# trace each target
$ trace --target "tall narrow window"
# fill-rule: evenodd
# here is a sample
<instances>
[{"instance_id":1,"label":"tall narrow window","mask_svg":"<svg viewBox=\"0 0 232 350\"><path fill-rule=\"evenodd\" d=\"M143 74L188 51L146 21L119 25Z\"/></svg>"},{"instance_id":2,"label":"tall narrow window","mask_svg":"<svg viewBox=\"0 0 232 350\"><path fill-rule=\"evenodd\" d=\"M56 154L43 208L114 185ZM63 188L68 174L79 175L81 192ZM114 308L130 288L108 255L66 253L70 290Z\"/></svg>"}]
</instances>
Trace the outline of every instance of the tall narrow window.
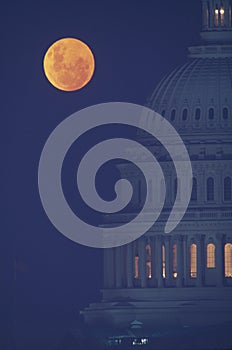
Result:
<instances>
[{"instance_id":1,"label":"tall narrow window","mask_svg":"<svg viewBox=\"0 0 232 350\"><path fill-rule=\"evenodd\" d=\"M211 107L208 112L208 116L209 120L213 120L214 118L214 108Z\"/></svg>"},{"instance_id":2,"label":"tall narrow window","mask_svg":"<svg viewBox=\"0 0 232 350\"><path fill-rule=\"evenodd\" d=\"M220 25L223 26L224 26L224 20L225 12L224 8L220 8L220 12L219 10L220 16Z\"/></svg>"},{"instance_id":3,"label":"tall narrow window","mask_svg":"<svg viewBox=\"0 0 232 350\"><path fill-rule=\"evenodd\" d=\"M219 12L218 7L216 10L215 8L214 15L214 24L217 28L219 24Z\"/></svg>"},{"instance_id":4,"label":"tall narrow window","mask_svg":"<svg viewBox=\"0 0 232 350\"><path fill-rule=\"evenodd\" d=\"M139 278L139 257L137 254L134 259L134 278L137 279Z\"/></svg>"},{"instance_id":5,"label":"tall narrow window","mask_svg":"<svg viewBox=\"0 0 232 350\"><path fill-rule=\"evenodd\" d=\"M201 109L199 108L198 107L195 111L195 120L199 121L201 116Z\"/></svg>"},{"instance_id":6,"label":"tall narrow window","mask_svg":"<svg viewBox=\"0 0 232 350\"><path fill-rule=\"evenodd\" d=\"M195 178L193 178L192 187L191 200L193 201L197 201L197 179Z\"/></svg>"},{"instance_id":7,"label":"tall narrow window","mask_svg":"<svg viewBox=\"0 0 232 350\"><path fill-rule=\"evenodd\" d=\"M146 274L147 278L150 278L148 279L152 278L151 263L151 247L149 243L147 246L146 244Z\"/></svg>"},{"instance_id":8,"label":"tall narrow window","mask_svg":"<svg viewBox=\"0 0 232 350\"><path fill-rule=\"evenodd\" d=\"M166 277L166 273L165 269L166 271L165 262L165 247L166 246L162 245L162 275L164 279Z\"/></svg>"},{"instance_id":9,"label":"tall narrow window","mask_svg":"<svg viewBox=\"0 0 232 350\"><path fill-rule=\"evenodd\" d=\"M173 256L172 254L173 260L173 277L176 278L177 276L177 246L175 243L173 246L173 252L172 250Z\"/></svg>"},{"instance_id":10,"label":"tall narrow window","mask_svg":"<svg viewBox=\"0 0 232 350\"><path fill-rule=\"evenodd\" d=\"M196 278L197 276L197 248L196 244L191 244L190 249L190 275L192 278Z\"/></svg>"},{"instance_id":11,"label":"tall narrow window","mask_svg":"<svg viewBox=\"0 0 232 350\"><path fill-rule=\"evenodd\" d=\"M222 115L224 120L228 119L229 114L228 109L229 108L225 107L223 109L223 114Z\"/></svg>"},{"instance_id":12,"label":"tall narrow window","mask_svg":"<svg viewBox=\"0 0 232 350\"><path fill-rule=\"evenodd\" d=\"M211 243L207 245L207 268L215 268L215 245Z\"/></svg>"},{"instance_id":13,"label":"tall narrow window","mask_svg":"<svg viewBox=\"0 0 232 350\"><path fill-rule=\"evenodd\" d=\"M213 201L214 199L214 179L211 177L210 176L207 180L207 201Z\"/></svg>"},{"instance_id":14,"label":"tall narrow window","mask_svg":"<svg viewBox=\"0 0 232 350\"><path fill-rule=\"evenodd\" d=\"M224 200L227 201L231 201L232 197L231 179L231 177L226 177L224 180Z\"/></svg>"},{"instance_id":15,"label":"tall narrow window","mask_svg":"<svg viewBox=\"0 0 232 350\"><path fill-rule=\"evenodd\" d=\"M224 260L225 266L225 277L232 277L232 244L230 243L226 243L224 249L224 256L225 262Z\"/></svg>"},{"instance_id":16,"label":"tall narrow window","mask_svg":"<svg viewBox=\"0 0 232 350\"><path fill-rule=\"evenodd\" d=\"M187 120L188 116L188 111L186 107L182 112L182 120L185 121Z\"/></svg>"},{"instance_id":17,"label":"tall narrow window","mask_svg":"<svg viewBox=\"0 0 232 350\"><path fill-rule=\"evenodd\" d=\"M175 119L176 114L176 110L174 108L171 112L171 121L174 121Z\"/></svg>"}]
</instances>

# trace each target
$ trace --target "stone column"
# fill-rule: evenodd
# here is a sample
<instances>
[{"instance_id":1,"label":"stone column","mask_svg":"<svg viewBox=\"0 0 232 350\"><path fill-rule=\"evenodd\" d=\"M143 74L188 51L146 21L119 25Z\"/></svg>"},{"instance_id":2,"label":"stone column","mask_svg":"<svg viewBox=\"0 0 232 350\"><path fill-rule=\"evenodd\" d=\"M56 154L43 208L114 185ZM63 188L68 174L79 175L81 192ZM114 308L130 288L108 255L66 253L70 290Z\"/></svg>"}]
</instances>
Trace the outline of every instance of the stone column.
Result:
<instances>
[{"instance_id":1,"label":"stone column","mask_svg":"<svg viewBox=\"0 0 232 350\"><path fill-rule=\"evenodd\" d=\"M155 240L156 238L156 243L155 258L156 274L157 284L159 288L162 287L163 287L162 267L162 236L160 235L156 235Z\"/></svg>"},{"instance_id":2,"label":"stone column","mask_svg":"<svg viewBox=\"0 0 232 350\"><path fill-rule=\"evenodd\" d=\"M172 273L171 269L172 270L171 254L170 247L170 236L166 236L164 237L165 247L165 276L166 284L164 285L170 285L171 283Z\"/></svg>"},{"instance_id":3,"label":"stone column","mask_svg":"<svg viewBox=\"0 0 232 350\"><path fill-rule=\"evenodd\" d=\"M139 276L141 283L141 287L144 288L147 286L146 268L146 249L145 240L143 236L139 241Z\"/></svg>"},{"instance_id":4,"label":"stone column","mask_svg":"<svg viewBox=\"0 0 232 350\"><path fill-rule=\"evenodd\" d=\"M184 273L183 275L184 267L183 250L183 237L182 235L178 235L177 238L177 284L176 282L177 287L183 287L183 279Z\"/></svg>"},{"instance_id":5,"label":"stone column","mask_svg":"<svg viewBox=\"0 0 232 350\"><path fill-rule=\"evenodd\" d=\"M216 236L216 259L216 283L218 287L222 287L224 284L224 235L218 234Z\"/></svg>"},{"instance_id":6,"label":"stone column","mask_svg":"<svg viewBox=\"0 0 232 350\"><path fill-rule=\"evenodd\" d=\"M202 236L201 234L197 234L196 236L197 248L197 269L196 286L198 287L202 287L203 285L203 271L204 267L203 256Z\"/></svg>"},{"instance_id":7,"label":"stone column","mask_svg":"<svg viewBox=\"0 0 232 350\"><path fill-rule=\"evenodd\" d=\"M116 281L116 288L121 288L121 254L120 247L116 247L115 250L115 265Z\"/></svg>"},{"instance_id":8,"label":"stone column","mask_svg":"<svg viewBox=\"0 0 232 350\"><path fill-rule=\"evenodd\" d=\"M111 248L104 250L104 287L107 288L113 288L114 286L114 275L113 256L113 249Z\"/></svg>"},{"instance_id":9,"label":"stone column","mask_svg":"<svg viewBox=\"0 0 232 350\"><path fill-rule=\"evenodd\" d=\"M133 253L132 243L131 243L126 246L127 256L127 288L132 288L133 286L133 264L134 260Z\"/></svg>"}]
</instances>

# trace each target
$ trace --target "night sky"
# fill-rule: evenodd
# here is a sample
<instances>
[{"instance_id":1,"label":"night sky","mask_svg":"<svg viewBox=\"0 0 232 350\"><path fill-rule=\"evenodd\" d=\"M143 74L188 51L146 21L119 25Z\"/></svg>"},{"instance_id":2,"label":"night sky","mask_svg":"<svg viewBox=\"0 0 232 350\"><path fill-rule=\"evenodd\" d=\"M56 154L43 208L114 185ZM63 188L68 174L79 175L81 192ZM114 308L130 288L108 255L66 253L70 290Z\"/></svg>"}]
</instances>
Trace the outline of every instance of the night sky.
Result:
<instances>
[{"instance_id":1,"label":"night sky","mask_svg":"<svg viewBox=\"0 0 232 350\"><path fill-rule=\"evenodd\" d=\"M1 302L4 306L4 322L7 327L4 331L4 342L8 338L9 349L46 349L47 344L55 345L76 323L79 311L90 303L100 299L100 290L103 284L102 251L78 245L61 235L51 224L44 211L39 198L37 180L38 163L43 146L51 131L68 116L82 108L102 102L121 101L143 104L163 76L177 66L185 62L187 55L187 47L199 43L199 35L201 23L201 0L168 0L80 1L76 0L54 1L20 1L12 0L1 5L3 34L1 58L2 64L2 100L3 110L1 115L2 131L3 168L2 193L7 193L6 210L2 232L4 250L2 254L6 268L1 266L2 289L5 293ZM69 93L57 90L48 82L43 72L42 61L47 48L55 41L64 37L75 37L87 43L93 51L96 62L96 69L92 80L86 87L78 91Z\"/></svg>"}]
</instances>

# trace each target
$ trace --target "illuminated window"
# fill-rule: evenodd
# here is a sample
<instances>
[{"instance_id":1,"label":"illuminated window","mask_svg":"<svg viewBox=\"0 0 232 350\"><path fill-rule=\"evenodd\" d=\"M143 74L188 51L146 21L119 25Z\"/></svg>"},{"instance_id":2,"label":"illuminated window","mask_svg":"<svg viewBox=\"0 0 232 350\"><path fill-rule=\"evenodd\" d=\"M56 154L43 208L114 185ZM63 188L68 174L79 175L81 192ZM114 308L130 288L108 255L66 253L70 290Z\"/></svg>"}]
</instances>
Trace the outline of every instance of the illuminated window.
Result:
<instances>
[{"instance_id":1,"label":"illuminated window","mask_svg":"<svg viewBox=\"0 0 232 350\"><path fill-rule=\"evenodd\" d=\"M214 179L211 177L210 176L207 180L207 201L213 201L214 199Z\"/></svg>"},{"instance_id":2,"label":"illuminated window","mask_svg":"<svg viewBox=\"0 0 232 350\"><path fill-rule=\"evenodd\" d=\"M219 10L217 9L215 9L214 23L216 27L218 26L219 22Z\"/></svg>"},{"instance_id":3,"label":"illuminated window","mask_svg":"<svg viewBox=\"0 0 232 350\"><path fill-rule=\"evenodd\" d=\"M215 268L215 245L211 243L207 245L207 268Z\"/></svg>"},{"instance_id":4,"label":"illuminated window","mask_svg":"<svg viewBox=\"0 0 232 350\"><path fill-rule=\"evenodd\" d=\"M177 276L177 246L175 243L173 246L173 250L172 254L173 252L172 258L173 256L173 277L176 278Z\"/></svg>"},{"instance_id":5,"label":"illuminated window","mask_svg":"<svg viewBox=\"0 0 232 350\"><path fill-rule=\"evenodd\" d=\"M162 275L164 279L166 277L165 266L165 247L166 246L162 245Z\"/></svg>"},{"instance_id":6,"label":"illuminated window","mask_svg":"<svg viewBox=\"0 0 232 350\"><path fill-rule=\"evenodd\" d=\"M230 177L226 177L224 180L224 200L227 201L231 201L232 197L231 179Z\"/></svg>"},{"instance_id":7,"label":"illuminated window","mask_svg":"<svg viewBox=\"0 0 232 350\"><path fill-rule=\"evenodd\" d=\"M191 244L190 249L190 275L192 278L196 278L197 276L197 248L196 244Z\"/></svg>"},{"instance_id":8,"label":"illuminated window","mask_svg":"<svg viewBox=\"0 0 232 350\"><path fill-rule=\"evenodd\" d=\"M196 178L193 178L192 188L191 199L193 201L197 201L197 182Z\"/></svg>"},{"instance_id":9,"label":"illuminated window","mask_svg":"<svg viewBox=\"0 0 232 350\"><path fill-rule=\"evenodd\" d=\"M220 14L220 22L221 26L224 26L224 16L225 12L223 8L221 8L219 12Z\"/></svg>"},{"instance_id":10,"label":"illuminated window","mask_svg":"<svg viewBox=\"0 0 232 350\"><path fill-rule=\"evenodd\" d=\"M151 247L149 243L146 247L146 274L147 278L150 278L148 279L152 278L151 263Z\"/></svg>"},{"instance_id":11,"label":"illuminated window","mask_svg":"<svg viewBox=\"0 0 232 350\"><path fill-rule=\"evenodd\" d=\"M134 278L137 279L139 278L139 257L137 254L134 259Z\"/></svg>"},{"instance_id":12,"label":"illuminated window","mask_svg":"<svg viewBox=\"0 0 232 350\"><path fill-rule=\"evenodd\" d=\"M232 245L231 243L227 243L224 248L224 252L225 256L224 255L225 261L224 260L225 265L225 277L232 277Z\"/></svg>"}]
</instances>

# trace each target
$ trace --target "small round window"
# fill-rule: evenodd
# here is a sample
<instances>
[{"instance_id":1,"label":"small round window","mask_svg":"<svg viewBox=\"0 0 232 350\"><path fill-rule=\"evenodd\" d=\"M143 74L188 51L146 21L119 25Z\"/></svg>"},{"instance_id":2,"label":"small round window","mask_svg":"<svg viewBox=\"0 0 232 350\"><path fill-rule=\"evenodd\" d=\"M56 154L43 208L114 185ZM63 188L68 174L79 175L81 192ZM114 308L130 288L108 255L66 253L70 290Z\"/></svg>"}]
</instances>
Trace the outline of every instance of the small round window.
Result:
<instances>
[{"instance_id":1,"label":"small round window","mask_svg":"<svg viewBox=\"0 0 232 350\"><path fill-rule=\"evenodd\" d=\"M188 112L187 108L185 108L182 113L182 120L185 121L186 121L188 116Z\"/></svg>"},{"instance_id":2,"label":"small round window","mask_svg":"<svg viewBox=\"0 0 232 350\"><path fill-rule=\"evenodd\" d=\"M211 107L208 112L208 116L209 120L213 120L214 118L214 108Z\"/></svg>"},{"instance_id":3,"label":"small round window","mask_svg":"<svg viewBox=\"0 0 232 350\"><path fill-rule=\"evenodd\" d=\"M195 111L195 120L199 121L201 117L201 112L200 108L197 108Z\"/></svg>"}]
</instances>

